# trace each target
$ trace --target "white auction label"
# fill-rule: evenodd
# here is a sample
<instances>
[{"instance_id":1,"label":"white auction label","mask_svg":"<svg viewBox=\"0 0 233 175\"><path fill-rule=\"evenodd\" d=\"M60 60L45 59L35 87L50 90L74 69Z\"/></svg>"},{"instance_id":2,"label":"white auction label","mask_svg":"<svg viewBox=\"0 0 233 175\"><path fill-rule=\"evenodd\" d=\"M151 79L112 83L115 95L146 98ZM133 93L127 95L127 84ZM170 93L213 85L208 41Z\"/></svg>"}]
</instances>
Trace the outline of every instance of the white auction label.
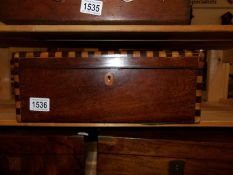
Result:
<instances>
[{"instance_id":1,"label":"white auction label","mask_svg":"<svg viewBox=\"0 0 233 175\"><path fill-rule=\"evenodd\" d=\"M103 4L103 2L99 0L82 0L81 3L80 12L82 13L94 15L101 16L102 12Z\"/></svg>"},{"instance_id":2,"label":"white auction label","mask_svg":"<svg viewBox=\"0 0 233 175\"><path fill-rule=\"evenodd\" d=\"M45 112L49 112L50 110L50 99L48 98L42 98L30 97L29 101L30 107L29 105L30 111L36 111Z\"/></svg>"}]
</instances>

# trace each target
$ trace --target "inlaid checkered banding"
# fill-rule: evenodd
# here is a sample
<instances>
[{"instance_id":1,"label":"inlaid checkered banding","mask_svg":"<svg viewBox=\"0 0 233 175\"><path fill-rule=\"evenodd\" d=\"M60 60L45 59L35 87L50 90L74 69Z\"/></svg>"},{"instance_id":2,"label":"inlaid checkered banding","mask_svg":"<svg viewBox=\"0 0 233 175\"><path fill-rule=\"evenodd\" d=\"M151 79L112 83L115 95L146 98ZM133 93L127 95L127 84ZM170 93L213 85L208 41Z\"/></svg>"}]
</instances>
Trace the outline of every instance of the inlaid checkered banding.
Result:
<instances>
[{"instance_id":1,"label":"inlaid checkered banding","mask_svg":"<svg viewBox=\"0 0 233 175\"><path fill-rule=\"evenodd\" d=\"M19 81L20 83L19 76L18 68L19 66L19 59L21 56L25 56L25 54L22 55L22 53L15 53L13 57L14 67L13 75L14 81L14 92L15 96L16 110L16 118L19 123L21 120L21 101L20 90L20 86Z\"/></svg>"},{"instance_id":2,"label":"inlaid checkered banding","mask_svg":"<svg viewBox=\"0 0 233 175\"><path fill-rule=\"evenodd\" d=\"M202 97L203 81L203 69L202 71L204 64L204 58L205 56L204 51L200 51L196 53L198 53L198 62L199 70L197 72L197 80L196 84L197 82L196 89L196 96L195 113L195 123L200 123L201 119L201 107Z\"/></svg>"},{"instance_id":3,"label":"inlaid checkered banding","mask_svg":"<svg viewBox=\"0 0 233 175\"><path fill-rule=\"evenodd\" d=\"M196 97L195 112L195 123L200 123L201 117L201 108L202 96L202 92L203 80L202 71L200 70L198 70L197 80L196 91Z\"/></svg>"},{"instance_id":4,"label":"inlaid checkered banding","mask_svg":"<svg viewBox=\"0 0 233 175\"><path fill-rule=\"evenodd\" d=\"M62 51L56 52L57 51L51 52L24 52L14 53L19 56L17 57L20 58L93 58L106 55L112 55L116 54L122 57L133 58L141 58L139 57L148 58L178 58L178 57L182 58L194 57L198 57L200 53L198 52L186 51L169 51L165 50L161 51L140 51L142 50L137 51L125 50L113 51L115 50L109 51L101 51L95 50L97 51L68 51L60 52Z\"/></svg>"}]
</instances>

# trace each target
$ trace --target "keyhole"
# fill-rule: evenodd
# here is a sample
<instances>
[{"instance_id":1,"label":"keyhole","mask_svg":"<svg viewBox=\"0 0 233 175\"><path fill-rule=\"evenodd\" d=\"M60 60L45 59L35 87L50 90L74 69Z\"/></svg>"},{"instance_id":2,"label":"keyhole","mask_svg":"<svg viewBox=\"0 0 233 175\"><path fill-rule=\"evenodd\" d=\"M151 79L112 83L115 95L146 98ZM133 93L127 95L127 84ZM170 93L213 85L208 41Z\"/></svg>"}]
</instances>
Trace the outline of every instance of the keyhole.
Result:
<instances>
[{"instance_id":1,"label":"keyhole","mask_svg":"<svg viewBox=\"0 0 233 175\"><path fill-rule=\"evenodd\" d=\"M109 74L108 76L108 80L110 83L111 79L111 76Z\"/></svg>"},{"instance_id":2,"label":"keyhole","mask_svg":"<svg viewBox=\"0 0 233 175\"><path fill-rule=\"evenodd\" d=\"M112 74L111 73L107 73L105 76L105 84L108 86L112 86L114 81L114 78Z\"/></svg>"}]
</instances>

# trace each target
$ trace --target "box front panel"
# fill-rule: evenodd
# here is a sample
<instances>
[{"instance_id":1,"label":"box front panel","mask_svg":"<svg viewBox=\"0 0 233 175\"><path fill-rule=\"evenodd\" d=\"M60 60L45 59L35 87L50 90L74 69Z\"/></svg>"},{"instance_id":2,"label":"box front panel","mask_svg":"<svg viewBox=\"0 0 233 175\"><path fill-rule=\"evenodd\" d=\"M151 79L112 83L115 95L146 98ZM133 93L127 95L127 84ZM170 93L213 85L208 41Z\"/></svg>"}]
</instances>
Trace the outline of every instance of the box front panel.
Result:
<instances>
[{"instance_id":1,"label":"box front panel","mask_svg":"<svg viewBox=\"0 0 233 175\"><path fill-rule=\"evenodd\" d=\"M160 0L135 0L131 1L121 0L101 0L102 4L102 10L101 15L97 15L82 13L80 11L81 4L81 0L43 0L39 1L33 0L2 0L0 6L0 19L5 22L12 23L66 23L87 23L85 24L94 23L138 23L161 24L188 24L190 20L190 5L189 1L185 0L174 0L170 1L168 0L164 1ZM95 12L97 6L93 6L92 2L90 7L88 7L90 1L86 1L86 10L89 8Z\"/></svg>"},{"instance_id":2,"label":"box front panel","mask_svg":"<svg viewBox=\"0 0 233 175\"><path fill-rule=\"evenodd\" d=\"M21 116L22 121L27 122L83 122L88 123L97 122L101 123L105 122L114 123L143 123L152 122L175 123L194 122L195 113L197 73L195 70L183 69L91 69L40 69L26 68L20 70L20 80ZM49 107L47 106L47 110L31 109L30 106L33 102L30 103L30 98L36 98L49 100ZM36 104L36 100L34 105L41 105L40 102Z\"/></svg>"}]
</instances>

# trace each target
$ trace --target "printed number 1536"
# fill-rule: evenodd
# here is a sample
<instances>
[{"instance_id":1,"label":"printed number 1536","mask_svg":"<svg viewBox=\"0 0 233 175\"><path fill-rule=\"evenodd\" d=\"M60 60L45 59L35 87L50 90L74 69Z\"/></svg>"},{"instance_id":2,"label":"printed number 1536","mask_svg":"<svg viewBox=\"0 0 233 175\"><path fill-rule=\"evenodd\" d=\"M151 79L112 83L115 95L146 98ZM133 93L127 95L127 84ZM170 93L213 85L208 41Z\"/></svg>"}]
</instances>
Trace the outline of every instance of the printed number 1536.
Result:
<instances>
[{"instance_id":1,"label":"printed number 1536","mask_svg":"<svg viewBox=\"0 0 233 175\"><path fill-rule=\"evenodd\" d=\"M46 112L50 111L50 99L46 98L37 98L31 97L30 100L30 107L29 105L30 111L39 111Z\"/></svg>"}]
</instances>

